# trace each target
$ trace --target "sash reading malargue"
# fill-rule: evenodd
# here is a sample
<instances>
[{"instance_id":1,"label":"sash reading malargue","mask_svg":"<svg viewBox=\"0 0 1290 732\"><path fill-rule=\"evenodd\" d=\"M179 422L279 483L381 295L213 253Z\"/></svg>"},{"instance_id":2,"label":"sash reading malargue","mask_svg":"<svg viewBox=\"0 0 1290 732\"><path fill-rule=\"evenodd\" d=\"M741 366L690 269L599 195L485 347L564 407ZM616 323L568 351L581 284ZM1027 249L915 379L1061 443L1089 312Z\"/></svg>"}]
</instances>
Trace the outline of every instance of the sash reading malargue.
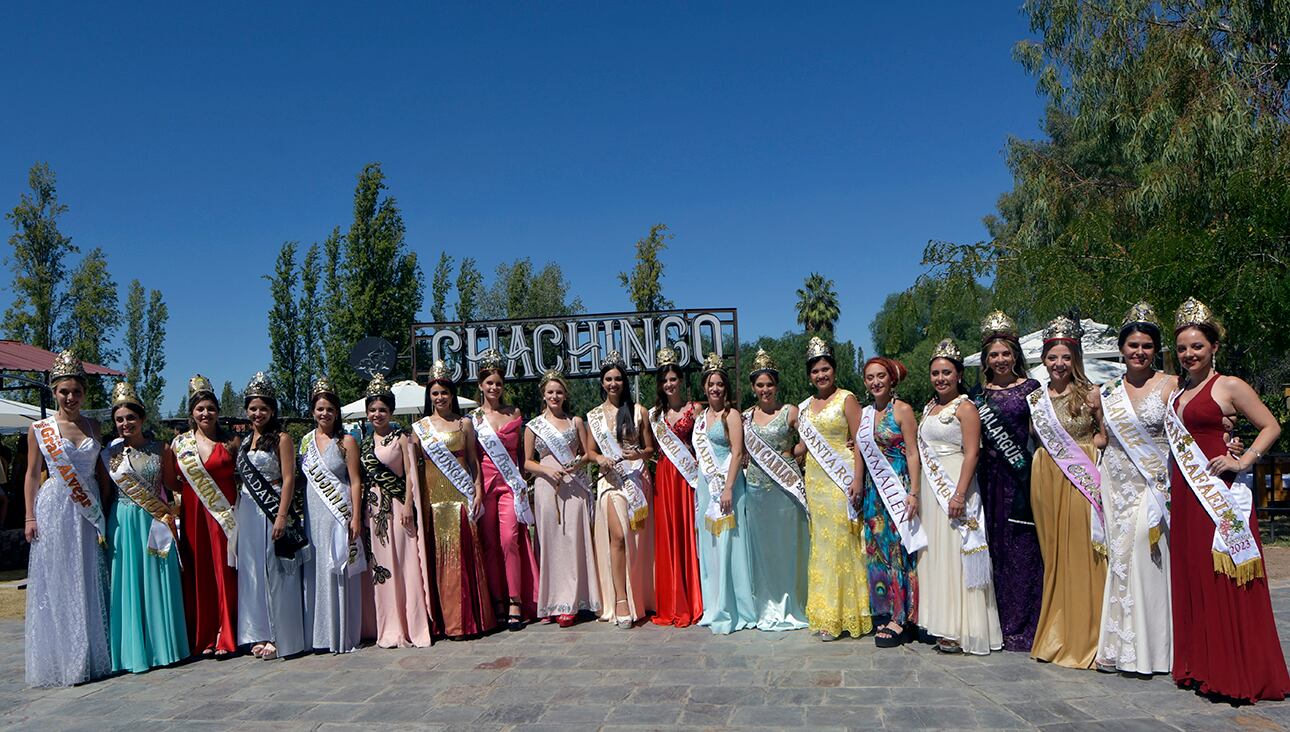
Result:
<instances>
[{"instance_id":1,"label":"sash reading malargue","mask_svg":"<svg viewBox=\"0 0 1290 732\"><path fill-rule=\"evenodd\" d=\"M236 567L237 528L233 507L225 497L214 479L205 467L201 458L196 438L191 430L176 436L172 442L172 446L179 468L189 485L207 510L221 528L227 538L227 549L226 564L231 567Z\"/></svg>"},{"instance_id":2,"label":"sash reading malargue","mask_svg":"<svg viewBox=\"0 0 1290 732\"><path fill-rule=\"evenodd\" d=\"M1147 494L1144 498L1147 502L1149 529L1149 538L1151 545L1157 544L1162 532L1162 527L1167 528L1170 520L1168 477L1168 451L1157 444L1135 412L1122 377L1105 384L1102 390L1102 398L1104 417L1108 430L1116 439L1148 485Z\"/></svg>"},{"instance_id":3,"label":"sash reading malargue","mask_svg":"<svg viewBox=\"0 0 1290 732\"><path fill-rule=\"evenodd\" d=\"M813 398L808 398L799 405L798 431L803 443L819 465L843 493L849 519L853 524L853 528L857 528L861 520L857 508L850 499L849 489L854 479L854 466L849 456L844 456L835 449L813 424L809 407Z\"/></svg>"},{"instance_id":4,"label":"sash reading malargue","mask_svg":"<svg viewBox=\"0 0 1290 732\"><path fill-rule=\"evenodd\" d=\"M699 472L699 464L695 457L666 422L665 410L659 408L657 417L651 420L651 428L657 442L664 453L692 489L697 487Z\"/></svg>"},{"instance_id":5,"label":"sash reading malargue","mask_svg":"<svg viewBox=\"0 0 1290 732\"><path fill-rule=\"evenodd\" d=\"M987 390L983 388L972 398L980 417L983 442L1001 456L1012 473L1015 486L1012 504L1009 508L1008 522L1034 526L1034 519L1029 497L1030 469L1031 456L1027 445L1016 441L1006 428L1002 415L987 396Z\"/></svg>"},{"instance_id":6,"label":"sash reading malargue","mask_svg":"<svg viewBox=\"0 0 1290 732\"><path fill-rule=\"evenodd\" d=\"M706 408L696 423L692 437L700 470L704 477L707 487L709 501L705 513L705 526L712 535L719 535L725 530L735 528L736 519L733 513L722 512L720 497L724 491L730 464L730 454L722 462L716 459L708 431L708 412Z\"/></svg>"},{"instance_id":7,"label":"sash reading malargue","mask_svg":"<svg viewBox=\"0 0 1290 732\"><path fill-rule=\"evenodd\" d=\"M482 409L476 409L471 415L476 431L478 441L513 493L514 510L518 521L526 525L534 525L535 519L527 495L529 488L511 455L487 419Z\"/></svg>"},{"instance_id":8,"label":"sash reading malargue","mask_svg":"<svg viewBox=\"0 0 1290 732\"><path fill-rule=\"evenodd\" d=\"M806 497L803 477L796 463L788 459L766 441L756 429L753 420L754 407L743 412L744 446L753 462L802 508L809 518L810 512Z\"/></svg>"},{"instance_id":9,"label":"sash reading malargue","mask_svg":"<svg viewBox=\"0 0 1290 732\"><path fill-rule=\"evenodd\" d=\"M1102 555L1107 555L1104 516L1100 492L1100 472L1092 460L1060 423L1046 386L1032 392L1027 398L1031 408L1031 419L1039 439L1067 480L1080 491L1090 504L1091 541L1095 550Z\"/></svg>"},{"instance_id":10,"label":"sash reading malargue","mask_svg":"<svg viewBox=\"0 0 1290 732\"><path fill-rule=\"evenodd\" d=\"M358 542L349 541L349 525L352 514L351 498L349 488L326 466L316 440L316 433L311 431L302 440L301 452L302 456L301 466L309 485L323 500L333 519L331 556L325 557L330 573L356 575L366 568L366 552L358 550Z\"/></svg>"},{"instance_id":11,"label":"sash reading malargue","mask_svg":"<svg viewBox=\"0 0 1290 732\"><path fill-rule=\"evenodd\" d=\"M468 470L460 462L439 436L438 432L430 421L430 417L424 417L411 426L426 455L465 499L470 506L474 506L474 481Z\"/></svg>"},{"instance_id":12,"label":"sash reading malargue","mask_svg":"<svg viewBox=\"0 0 1290 732\"><path fill-rule=\"evenodd\" d=\"M63 441L55 416L33 423L33 430L38 442L38 446L46 462L50 479L67 491L81 516L94 527L100 545L104 544L106 535L106 519L101 506L99 492L85 487L93 484L82 475L63 446Z\"/></svg>"},{"instance_id":13,"label":"sash reading malargue","mask_svg":"<svg viewBox=\"0 0 1290 732\"><path fill-rule=\"evenodd\" d=\"M649 507L644 491L644 478L641 471L641 465L637 461L626 461L620 446L605 417L603 404L591 410L588 414L587 422L593 437L601 453L612 460L615 464L612 474L606 477L623 490L628 506L629 522L633 530L639 530L644 524L649 514ZM630 465L631 462L637 462L637 465Z\"/></svg>"},{"instance_id":14,"label":"sash reading malargue","mask_svg":"<svg viewBox=\"0 0 1290 732\"><path fill-rule=\"evenodd\" d=\"M107 464L109 475L125 495L135 504L146 511L153 519L150 526L146 543L146 553L161 558L167 557L173 545L174 537L169 524L174 518L173 510L163 499L147 487L131 463L130 457L134 454L150 457L128 446L122 445L119 450L114 451L108 459Z\"/></svg>"},{"instance_id":15,"label":"sash reading malargue","mask_svg":"<svg viewBox=\"0 0 1290 732\"><path fill-rule=\"evenodd\" d=\"M862 412L860 424L856 437L856 446L864 462L891 521L898 529L902 544L908 553L913 554L928 545L928 539L921 525L920 517L916 512L909 521L905 520L908 492L907 488L877 442L874 434L877 421L875 408L867 405Z\"/></svg>"},{"instance_id":16,"label":"sash reading malargue","mask_svg":"<svg viewBox=\"0 0 1290 732\"><path fill-rule=\"evenodd\" d=\"M1208 470L1209 460L1176 412L1176 404L1183 392L1179 390L1171 395L1165 417L1165 427L1171 451L1178 468L1215 525L1212 549L1214 570L1233 578L1239 586L1264 575L1264 567L1259 547L1253 536L1247 519L1252 509L1252 494L1248 486L1238 481L1230 485Z\"/></svg>"},{"instance_id":17,"label":"sash reading malargue","mask_svg":"<svg viewBox=\"0 0 1290 732\"><path fill-rule=\"evenodd\" d=\"M983 512L979 491L974 491L966 498L962 517L951 520L951 525L960 533L965 585L971 589L978 589L991 585L992 563L989 553L983 518ZM928 480L939 506L949 516L949 502L955 493L959 476L950 476L937 455L923 437L920 430L918 437L918 448L923 470L923 478ZM959 404L967 396L961 396L943 406L942 415L947 409L952 416ZM924 422L929 418L931 403L923 411ZM940 413L935 418L940 419Z\"/></svg>"}]
</instances>

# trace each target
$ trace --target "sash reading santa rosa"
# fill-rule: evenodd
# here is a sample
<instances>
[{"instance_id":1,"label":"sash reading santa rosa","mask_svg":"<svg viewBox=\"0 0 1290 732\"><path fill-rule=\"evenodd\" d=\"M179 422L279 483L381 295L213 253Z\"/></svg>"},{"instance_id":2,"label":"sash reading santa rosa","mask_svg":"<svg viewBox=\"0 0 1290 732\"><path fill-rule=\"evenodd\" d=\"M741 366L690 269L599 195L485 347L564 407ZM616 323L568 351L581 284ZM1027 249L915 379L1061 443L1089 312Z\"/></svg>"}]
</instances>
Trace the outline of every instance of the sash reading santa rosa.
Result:
<instances>
[{"instance_id":1,"label":"sash reading santa rosa","mask_svg":"<svg viewBox=\"0 0 1290 732\"><path fill-rule=\"evenodd\" d=\"M865 406L862 412L860 424L856 437L856 445L891 520L900 533L901 542L907 552L911 554L927 546L929 541L916 512L909 521L905 520L908 493L907 488L875 439L876 411L873 406Z\"/></svg>"},{"instance_id":2,"label":"sash reading santa rosa","mask_svg":"<svg viewBox=\"0 0 1290 732\"><path fill-rule=\"evenodd\" d=\"M146 550L148 554L161 558L167 557L175 539L170 527L170 522L173 518L173 510L164 500L146 486L129 459L132 453L150 457L128 446L121 445L119 450L114 451L107 460L107 464L110 477L128 498L152 517L146 543Z\"/></svg>"},{"instance_id":3,"label":"sash reading santa rosa","mask_svg":"<svg viewBox=\"0 0 1290 732\"><path fill-rule=\"evenodd\" d=\"M1090 503L1091 540L1095 550L1102 555L1107 554L1104 517L1100 491L1100 472L1092 460L1060 423L1046 387L1041 387L1027 396L1031 409L1031 418L1037 435L1050 456L1066 478Z\"/></svg>"},{"instance_id":4,"label":"sash reading santa rosa","mask_svg":"<svg viewBox=\"0 0 1290 732\"><path fill-rule=\"evenodd\" d=\"M1248 486L1237 481L1230 485L1208 471L1209 460L1174 409L1183 391L1179 390L1171 395L1165 417L1165 427L1172 454L1180 472L1216 526L1212 545L1213 565L1215 570L1231 577L1240 585L1265 574L1259 547L1253 536L1247 520L1252 506L1252 494Z\"/></svg>"},{"instance_id":5,"label":"sash reading santa rosa","mask_svg":"<svg viewBox=\"0 0 1290 732\"><path fill-rule=\"evenodd\" d=\"M951 519L951 526L959 532L961 539L961 549L965 584L970 590L988 586L991 582L992 568L984 525L982 505L978 491L972 491L965 499L963 513L959 519ZM959 476L950 476L937 455L923 437L920 429L918 436L918 448L923 470L923 478L928 481L939 506L949 516L949 503L956 491ZM928 404L923 413L924 422L931 418L939 419L947 412L953 420L957 408L966 395L962 395L943 406L942 412L935 416L928 416L932 405Z\"/></svg>"},{"instance_id":6,"label":"sash reading santa rosa","mask_svg":"<svg viewBox=\"0 0 1290 732\"><path fill-rule=\"evenodd\" d=\"M727 513L722 511L720 497L724 492L730 464L730 453L722 462L716 459L708 431L708 411L705 409L696 423L692 437L700 470L706 482L709 501L705 513L705 526L712 535L719 535L725 530L735 528L736 520L733 512Z\"/></svg>"},{"instance_id":7,"label":"sash reading santa rosa","mask_svg":"<svg viewBox=\"0 0 1290 732\"><path fill-rule=\"evenodd\" d=\"M55 415L33 423L33 430L37 438L39 448L46 462L50 478L68 492L82 517L94 527L100 544L104 544L106 533L106 519L101 506L99 492L85 487L95 485L81 474L63 446L63 442Z\"/></svg>"},{"instance_id":8,"label":"sash reading santa rosa","mask_svg":"<svg viewBox=\"0 0 1290 732\"><path fill-rule=\"evenodd\" d=\"M529 488L512 457L480 408L471 413L478 441L512 491L515 512L517 520L526 525L534 525L535 519L527 498Z\"/></svg>"},{"instance_id":9,"label":"sash reading santa rosa","mask_svg":"<svg viewBox=\"0 0 1290 732\"><path fill-rule=\"evenodd\" d=\"M611 481L623 489L628 505L629 523L634 531L643 526L649 512L649 507L644 491L643 477L639 461L626 461L620 446L606 419L603 404L589 411L587 421L593 437L602 455L611 459L615 464Z\"/></svg>"},{"instance_id":10,"label":"sash reading santa rosa","mask_svg":"<svg viewBox=\"0 0 1290 732\"><path fill-rule=\"evenodd\" d=\"M1154 546L1158 541L1163 527L1167 528L1170 520L1168 477L1168 452L1154 440L1136 413L1121 377L1105 384L1102 391L1104 420L1109 431L1116 439L1148 485L1147 505L1150 543Z\"/></svg>"},{"instance_id":11,"label":"sash reading santa rosa","mask_svg":"<svg viewBox=\"0 0 1290 732\"><path fill-rule=\"evenodd\" d=\"M813 398L808 398L799 405L798 433L804 445L820 467L843 493L847 507L848 517L851 522L856 523L860 521L858 510L850 499L849 488L854 479L854 466L849 456L844 456L836 450L814 425L809 407Z\"/></svg>"},{"instance_id":12,"label":"sash reading santa rosa","mask_svg":"<svg viewBox=\"0 0 1290 732\"><path fill-rule=\"evenodd\" d=\"M744 446L752 461L801 507L809 519L810 513L806 497L803 477L795 462L791 461L767 442L755 428L753 419L754 407L743 413Z\"/></svg>"},{"instance_id":13,"label":"sash reading santa rosa","mask_svg":"<svg viewBox=\"0 0 1290 732\"><path fill-rule=\"evenodd\" d=\"M558 429L548 421L543 414L527 422L527 426L543 442L549 451L562 466L568 469L577 462L577 457L570 449L568 443ZM586 490L590 489L585 472L570 470L567 474L569 480Z\"/></svg>"},{"instance_id":14,"label":"sash reading santa rosa","mask_svg":"<svg viewBox=\"0 0 1290 732\"><path fill-rule=\"evenodd\" d=\"M664 453L692 489L697 487L699 472L699 464L695 457L668 425L665 418L666 410L659 408L657 417L651 420L651 428L656 440Z\"/></svg>"},{"instance_id":15,"label":"sash reading santa rosa","mask_svg":"<svg viewBox=\"0 0 1290 732\"><path fill-rule=\"evenodd\" d=\"M229 567L236 567L236 554L237 528L233 508L202 462L196 438L192 430L176 436L172 442L172 446L178 465L188 484L226 536L227 550L226 562Z\"/></svg>"},{"instance_id":16,"label":"sash reading santa rosa","mask_svg":"<svg viewBox=\"0 0 1290 732\"><path fill-rule=\"evenodd\" d=\"M425 417L411 425L413 430L427 456L470 505L474 505L474 482L472 476L447 447L430 421L430 417Z\"/></svg>"},{"instance_id":17,"label":"sash reading santa rosa","mask_svg":"<svg viewBox=\"0 0 1290 732\"><path fill-rule=\"evenodd\" d=\"M312 431L302 439L301 454L301 466L309 485L323 501L333 519L331 550L330 556L326 557L329 571L334 574L357 574L366 568L365 552L359 552L357 543L349 540L349 525L352 514L351 498L349 488L326 466L316 440L316 432Z\"/></svg>"}]
</instances>

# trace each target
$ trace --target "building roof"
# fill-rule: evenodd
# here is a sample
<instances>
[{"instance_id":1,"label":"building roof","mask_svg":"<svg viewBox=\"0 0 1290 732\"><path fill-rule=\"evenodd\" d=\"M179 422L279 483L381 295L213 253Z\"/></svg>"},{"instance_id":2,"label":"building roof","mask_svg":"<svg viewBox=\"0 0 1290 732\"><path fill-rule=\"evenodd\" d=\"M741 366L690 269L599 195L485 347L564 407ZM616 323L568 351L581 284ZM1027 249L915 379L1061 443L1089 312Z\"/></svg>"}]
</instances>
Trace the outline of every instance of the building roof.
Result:
<instances>
[{"instance_id":1,"label":"building roof","mask_svg":"<svg viewBox=\"0 0 1290 732\"><path fill-rule=\"evenodd\" d=\"M0 340L0 370L26 371L48 373L57 357L56 353L28 344L11 340ZM124 372L84 361L83 366L88 375L124 376Z\"/></svg>"}]
</instances>

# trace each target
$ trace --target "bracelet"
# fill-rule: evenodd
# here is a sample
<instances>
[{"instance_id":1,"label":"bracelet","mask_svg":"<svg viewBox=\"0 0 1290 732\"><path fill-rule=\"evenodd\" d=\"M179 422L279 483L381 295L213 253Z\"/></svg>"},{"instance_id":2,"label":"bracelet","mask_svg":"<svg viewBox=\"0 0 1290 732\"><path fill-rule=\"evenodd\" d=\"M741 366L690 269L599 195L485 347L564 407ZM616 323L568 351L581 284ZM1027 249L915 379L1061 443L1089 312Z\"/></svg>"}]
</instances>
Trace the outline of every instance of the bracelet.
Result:
<instances>
[{"instance_id":1,"label":"bracelet","mask_svg":"<svg viewBox=\"0 0 1290 732\"><path fill-rule=\"evenodd\" d=\"M27 518L26 520L25 518L25 523L36 523L38 519L34 518Z\"/></svg>"}]
</instances>

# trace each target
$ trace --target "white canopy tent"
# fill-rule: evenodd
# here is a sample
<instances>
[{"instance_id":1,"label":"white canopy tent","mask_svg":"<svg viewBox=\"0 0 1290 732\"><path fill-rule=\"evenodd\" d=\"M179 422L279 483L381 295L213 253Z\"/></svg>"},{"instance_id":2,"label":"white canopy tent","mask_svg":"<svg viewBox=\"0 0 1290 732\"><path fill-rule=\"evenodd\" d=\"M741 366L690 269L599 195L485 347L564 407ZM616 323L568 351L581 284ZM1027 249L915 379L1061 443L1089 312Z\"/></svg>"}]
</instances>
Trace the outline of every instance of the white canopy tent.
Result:
<instances>
[{"instance_id":1,"label":"white canopy tent","mask_svg":"<svg viewBox=\"0 0 1290 732\"><path fill-rule=\"evenodd\" d=\"M1089 380L1095 384L1102 384L1124 373L1126 367L1121 363L1116 334L1106 324L1098 323L1090 319L1084 319L1080 322L1085 331L1081 343L1084 353L1084 369ZM1047 371L1040 362L1043 343L1042 329L1024 336L1020 339L1021 347L1029 368L1029 375L1045 385L1048 380ZM968 367L977 367L981 365L982 354L978 352L967 357L963 363Z\"/></svg>"},{"instance_id":2,"label":"white canopy tent","mask_svg":"<svg viewBox=\"0 0 1290 732\"><path fill-rule=\"evenodd\" d=\"M0 434L17 434L25 432L30 424L41 419L41 411L39 407L12 400L0 398ZM55 412L51 409L47 414L51 415Z\"/></svg>"},{"instance_id":3,"label":"white canopy tent","mask_svg":"<svg viewBox=\"0 0 1290 732\"><path fill-rule=\"evenodd\" d=\"M394 416L409 415L421 416L425 398L425 387L411 380L402 380L393 384L391 388L394 394L396 407L394 411ZM353 421L365 419L366 415L365 398L361 398L345 405L342 409L342 419L346 421ZM460 407L464 410L471 410L478 406L478 402L459 396Z\"/></svg>"}]
</instances>

